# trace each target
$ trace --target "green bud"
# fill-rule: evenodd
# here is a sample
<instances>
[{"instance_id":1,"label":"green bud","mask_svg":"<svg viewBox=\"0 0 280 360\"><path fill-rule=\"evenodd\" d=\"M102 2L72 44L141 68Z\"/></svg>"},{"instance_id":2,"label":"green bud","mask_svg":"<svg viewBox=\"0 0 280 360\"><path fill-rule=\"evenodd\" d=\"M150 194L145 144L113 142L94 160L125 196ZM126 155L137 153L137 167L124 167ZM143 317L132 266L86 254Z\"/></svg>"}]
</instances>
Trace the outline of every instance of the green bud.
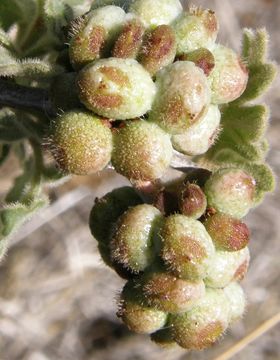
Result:
<instances>
[{"instance_id":1,"label":"green bud","mask_svg":"<svg viewBox=\"0 0 280 360\"><path fill-rule=\"evenodd\" d=\"M225 214L217 213L212 216L208 217L204 224L205 227L212 239L217 249L227 251L237 251L242 249L248 245L250 234L249 230L246 224L237 219Z\"/></svg>"},{"instance_id":2,"label":"green bud","mask_svg":"<svg viewBox=\"0 0 280 360\"><path fill-rule=\"evenodd\" d=\"M223 288L228 285L232 281L239 281L243 279L247 272L249 264L250 256L248 248L247 247L241 250L233 252L221 251L217 251L214 256L213 255L208 265L207 276L205 280L205 284L210 287L217 288Z\"/></svg>"},{"instance_id":3,"label":"green bud","mask_svg":"<svg viewBox=\"0 0 280 360\"><path fill-rule=\"evenodd\" d=\"M204 296L205 292L205 286L203 281L194 282L177 278L173 275L164 271L158 270L154 272L152 271L143 276L143 292L149 305L150 305L168 313L180 313L191 309L200 298Z\"/></svg>"},{"instance_id":4,"label":"green bud","mask_svg":"<svg viewBox=\"0 0 280 360\"><path fill-rule=\"evenodd\" d=\"M92 234L98 243L98 248L102 258L105 263L106 264L114 269L121 276L127 278L127 271L122 266L111 259L111 254L110 245L115 225L120 216L131 207L141 204L142 201L134 189L129 187L121 187L123 188L116 189L99 199L96 199L90 214L89 223L90 229Z\"/></svg>"},{"instance_id":5,"label":"green bud","mask_svg":"<svg viewBox=\"0 0 280 360\"><path fill-rule=\"evenodd\" d=\"M81 102L90 110L102 116L112 119L118 119L123 120L130 119L141 116L151 109L152 103L156 92L156 88L149 73L134 59L127 59L110 58L100 60L87 66L79 73L77 82L79 95Z\"/></svg>"},{"instance_id":6,"label":"green bud","mask_svg":"<svg viewBox=\"0 0 280 360\"><path fill-rule=\"evenodd\" d=\"M72 29L73 36L70 43L69 51L70 61L75 69L79 69L91 62L101 57L105 44L107 45L112 42L119 31L125 18L125 14L124 10L116 6L105 6L92 11L85 15L85 18L77 24Z\"/></svg>"},{"instance_id":7,"label":"green bud","mask_svg":"<svg viewBox=\"0 0 280 360\"><path fill-rule=\"evenodd\" d=\"M56 77L55 77L51 85L50 94L51 100L57 111L63 110L64 111L72 110L81 107L81 103L80 103L76 87L76 73L64 73Z\"/></svg>"},{"instance_id":8,"label":"green bud","mask_svg":"<svg viewBox=\"0 0 280 360\"><path fill-rule=\"evenodd\" d=\"M130 179L135 180L151 181L160 178L166 171L170 164L173 152L170 137L155 124L149 123L143 120L138 120L136 121L128 122L125 126L117 130L114 137L114 148L112 158L112 163L116 170L116 171Z\"/></svg>"},{"instance_id":9,"label":"green bud","mask_svg":"<svg viewBox=\"0 0 280 360\"><path fill-rule=\"evenodd\" d=\"M212 50L215 60L215 67L211 73L208 78L211 86L212 94L212 103L217 104L222 104L230 102L240 97L245 90L247 85L248 79L248 71L245 65L234 51L228 48L221 45L216 45Z\"/></svg>"},{"instance_id":10,"label":"green bud","mask_svg":"<svg viewBox=\"0 0 280 360\"><path fill-rule=\"evenodd\" d=\"M174 61L176 54L176 40L175 35L173 30L170 26L166 25L160 25L150 32L147 35L144 41L139 60L146 70L152 75L156 74L159 70L166 66L170 64Z\"/></svg>"},{"instance_id":11,"label":"green bud","mask_svg":"<svg viewBox=\"0 0 280 360\"><path fill-rule=\"evenodd\" d=\"M231 282L228 286L224 288L224 292L229 302L230 309L229 314L229 323L231 324L236 321L240 319L241 319L244 314L246 306L246 300L244 292L241 286L236 282Z\"/></svg>"},{"instance_id":12,"label":"green bud","mask_svg":"<svg viewBox=\"0 0 280 360\"><path fill-rule=\"evenodd\" d=\"M221 114L218 107L214 105L210 105L208 110L206 114L199 121L193 125L182 134L172 136L172 143L174 148L178 151L187 155L192 156L201 155L207 152L214 143L216 139L219 132L220 122L221 118Z\"/></svg>"},{"instance_id":13,"label":"green bud","mask_svg":"<svg viewBox=\"0 0 280 360\"><path fill-rule=\"evenodd\" d=\"M215 343L228 327L229 307L228 301L223 291L224 290L217 290L207 289L205 296L189 311L183 314L173 315L170 318L170 322L172 326L173 338L181 347L191 350L201 350L209 347Z\"/></svg>"},{"instance_id":14,"label":"green bud","mask_svg":"<svg viewBox=\"0 0 280 360\"><path fill-rule=\"evenodd\" d=\"M182 279L195 280L203 279L206 275L209 260L214 254L214 246L212 241L205 228L199 221L191 219L183 215L172 215L166 219L161 231L162 245L162 258L166 264L175 275Z\"/></svg>"},{"instance_id":15,"label":"green bud","mask_svg":"<svg viewBox=\"0 0 280 360\"><path fill-rule=\"evenodd\" d=\"M139 16L142 21L147 28L154 27L165 24L167 25L171 23L182 11L182 6L179 0L132 0L132 3L129 9L130 12Z\"/></svg>"},{"instance_id":16,"label":"green bud","mask_svg":"<svg viewBox=\"0 0 280 360\"><path fill-rule=\"evenodd\" d=\"M196 50L200 48L211 48L216 40L219 28L219 24L214 11L206 9L202 9L195 6L192 6L188 12L184 12L181 16L179 16L173 24L173 27L175 31L177 40L177 51L178 55L190 52Z\"/></svg>"},{"instance_id":17,"label":"green bud","mask_svg":"<svg viewBox=\"0 0 280 360\"><path fill-rule=\"evenodd\" d=\"M100 118L94 115L79 111L73 111L64 114L56 119L52 124L51 130L51 134L48 140L50 149L56 161L61 169L66 172L78 175L85 175L103 170L110 161L113 143L111 131L107 126L103 124Z\"/></svg>"},{"instance_id":18,"label":"green bud","mask_svg":"<svg viewBox=\"0 0 280 360\"><path fill-rule=\"evenodd\" d=\"M143 204L144 205L139 205L126 211L120 218L117 224L111 245L111 253L112 259L121 264L125 267L136 273L143 271L152 263L156 256L156 244L155 244L157 232L162 222L162 217L160 211L151 205Z\"/></svg>"},{"instance_id":19,"label":"green bud","mask_svg":"<svg viewBox=\"0 0 280 360\"><path fill-rule=\"evenodd\" d=\"M210 76L209 75L215 66L215 59L213 54L208 49L204 48L200 48L198 49L193 51L182 55L178 58L183 61L190 61L195 63L195 65L203 70L206 76Z\"/></svg>"},{"instance_id":20,"label":"green bud","mask_svg":"<svg viewBox=\"0 0 280 360\"><path fill-rule=\"evenodd\" d=\"M207 205L207 200L205 195L201 188L196 184L186 183L188 184L185 184L182 190L179 200L179 204L180 212L184 215L190 218L197 219L198 219L205 213Z\"/></svg>"},{"instance_id":21,"label":"green bud","mask_svg":"<svg viewBox=\"0 0 280 360\"><path fill-rule=\"evenodd\" d=\"M118 58L136 58L140 49L145 29L142 23L139 19L135 18L131 18L125 23L123 28L116 41L112 52L112 56Z\"/></svg>"},{"instance_id":22,"label":"green bud","mask_svg":"<svg viewBox=\"0 0 280 360\"><path fill-rule=\"evenodd\" d=\"M164 326L167 320L167 314L157 309L148 306L146 303L141 291L135 282L129 281L125 286L123 290L121 295L121 299L119 305L119 309L117 314L127 326L131 330L137 333L144 334L150 334L157 331Z\"/></svg>"},{"instance_id":23,"label":"green bud","mask_svg":"<svg viewBox=\"0 0 280 360\"><path fill-rule=\"evenodd\" d=\"M204 188L208 201L208 206L213 207L216 211L224 213L236 218L239 219L245 216L254 205L254 201L256 189L256 182L254 178L242 169L229 168L227 169L222 169L212 174L212 175L206 183Z\"/></svg>"},{"instance_id":24,"label":"green bud","mask_svg":"<svg viewBox=\"0 0 280 360\"><path fill-rule=\"evenodd\" d=\"M158 93L155 100L149 119L156 123L168 132L174 135L183 133L200 120L205 114L208 108L210 101L210 92L206 76L200 68L196 67L194 63L183 61L177 61L160 71L157 76L156 84L158 88Z\"/></svg>"}]
</instances>

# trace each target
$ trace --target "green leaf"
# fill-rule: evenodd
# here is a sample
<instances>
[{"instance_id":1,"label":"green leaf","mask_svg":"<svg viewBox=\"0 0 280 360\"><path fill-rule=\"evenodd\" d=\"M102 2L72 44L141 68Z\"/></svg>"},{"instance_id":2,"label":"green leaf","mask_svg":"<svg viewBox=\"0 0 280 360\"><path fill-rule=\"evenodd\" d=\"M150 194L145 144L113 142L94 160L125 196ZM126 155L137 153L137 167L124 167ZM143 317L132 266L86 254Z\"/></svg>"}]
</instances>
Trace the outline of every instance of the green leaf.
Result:
<instances>
[{"instance_id":1,"label":"green leaf","mask_svg":"<svg viewBox=\"0 0 280 360\"><path fill-rule=\"evenodd\" d=\"M17 22L20 16L20 10L16 3L13 2L13 0L1 0L0 3L0 23L4 30L8 30L11 26L12 25Z\"/></svg>"},{"instance_id":2,"label":"green leaf","mask_svg":"<svg viewBox=\"0 0 280 360\"><path fill-rule=\"evenodd\" d=\"M239 106L229 105L223 109L222 114L222 127L224 131L221 135L222 138L224 133L230 133L230 136L234 137L238 139L242 142L246 142L249 141L254 142L258 141L263 138L268 126L269 109L264 105L243 106Z\"/></svg>"},{"instance_id":3,"label":"green leaf","mask_svg":"<svg viewBox=\"0 0 280 360\"><path fill-rule=\"evenodd\" d=\"M0 260L5 253L7 248L7 244L10 236L14 234L18 229L21 226L33 216L37 212L48 204L48 199L45 197L39 197L34 199L27 204L22 203L18 202L11 204L5 205L0 211Z\"/></svg>"},{"instance_id":4,"label":"green leaf","mask_svg":"<svg viewBox=\"0 0 280 360\"><path fill-rule=\"evenodd\" d=\"M11 46L11 42L8 34L0 27L0 45L7 47L10 47Z\"/></svg>"},{"instance_id":5,"label":"green leaf","mask_svg":"<svg viewBox=\"0 0 280 360\"><path fill-rule=\"evenodd\" d=\"M261 64L265 63L267 59L268 49L269 36L266 29L260 29L256 31L249 29L245 29L243 35L243 49L242 53L243 59L249 67L253 65Z\"/></svg>"},{"instance_id":6,"label":"green leaf","mask_svg":"<svg viewBox=\"0 0 280 360\"><path fill-rule=\"evenodd\" d=\"M256 99L262 95L268 90L276 76L277 72L277 66L271 63L265 64L255 64L249 66L249 78L247 86L245 91L240 98L234 101L233 104L242 104Z\"/></svg>"},{"instance_id":7,"label":"green leaf","mask_svg":"<svg viewBox=\"0 0 280 360\"><path fill-rule=\"evenodd\" d=\"M30 78L51 77L63 72L63 68L57 65L51 63L45 60L36 59L28 58L23 60L19 60L13 57L11 53L5 48L0 46L0 76L9 76L26 77Z\"/></svg>"},{"instance_id":8,"label":"green leaf","mask_svg":"<svg viewBox=\"0 0 280 360\"><path fill-rule=\"evenodd\" d=\"M27 135L27 133L24 127L20 123L17 119L15 113L8 109L3 109L0 113L0 141L5 142L9 142L18 141L24 139Z\"/></svg>"}]
</instances>

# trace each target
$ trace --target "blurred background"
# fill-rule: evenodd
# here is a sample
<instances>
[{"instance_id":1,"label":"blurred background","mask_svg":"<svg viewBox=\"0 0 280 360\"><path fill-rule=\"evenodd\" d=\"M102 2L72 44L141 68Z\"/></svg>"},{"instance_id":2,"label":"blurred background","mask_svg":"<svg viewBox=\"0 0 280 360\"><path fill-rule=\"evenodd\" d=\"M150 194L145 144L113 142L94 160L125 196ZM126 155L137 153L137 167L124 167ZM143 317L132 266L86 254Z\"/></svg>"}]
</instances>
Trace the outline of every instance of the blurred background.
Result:
<instances>
[{"instance_id":1,"label":"blurred background","mask_svg":"<svg viewBox=\"0 0 280 360\"><path fill-rule=\"evenodd\" d=\"M202 352L187 352L181 349L164 350L151 343L148 337L136 335L128 331L115 316L116 307L115 300L123 283L114 272L102 264L94 241L87 226L89 212L96 197L100 197L112 189L127 184L125 179L108 170L100 175L84 178L75 178L58 188L49 190L52 204L17 232L12 241L8 256L0 266L0 360L155 360L159 359L170 360L223 360L227 359L252 360L273 360L280 359L280 323L269 330L260 327L263 322L272 318L274 323L278 323L276 315L280 312L280 194L278 186L274 194L268 196L262 206L250 213L246 220L252 232L251 248L252 258L250 269L246 279L243 283L248 299L248 307L246 316L232 328L220 342L209 350ZM220 41L225 44L239 51L242 27L266 27L271 35L271 58L280 63L280 0L193 0L194 4L211 8L217 12L221 24ZM268 132L271 149L268 159L278 177L280 173L280 80L279 75L265 100L271 107L271 126ZM7 190L12 178L18 173L14 162L10 162L0 171L0 196ZM256 334L260 329L261 336L232 357L232 347L251 333Z\"/></svg>"}]
</instances>

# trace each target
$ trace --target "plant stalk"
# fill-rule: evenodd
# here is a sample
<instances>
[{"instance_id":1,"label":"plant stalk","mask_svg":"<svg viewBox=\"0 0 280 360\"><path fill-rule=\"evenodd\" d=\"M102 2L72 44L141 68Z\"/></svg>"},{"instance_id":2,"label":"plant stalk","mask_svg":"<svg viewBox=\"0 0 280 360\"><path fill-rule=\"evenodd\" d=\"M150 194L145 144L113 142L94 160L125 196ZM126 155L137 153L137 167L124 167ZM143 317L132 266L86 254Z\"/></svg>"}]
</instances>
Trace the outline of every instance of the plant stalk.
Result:
<instances>
[{"instance_id":1,"label":"plant stalk","mask_svg":"<svg viewBox=\"0 0 280 360\"><path fill-rule=\"evenodd\" d=\"M50 100L49 94L47 90L39 88L34 88L16 84L10 81L6 80L0 79L0 106L6 106L11 107L16 109L33 110L43 112L46 116L51 117L55 116L56 114L54 107Z\"/></svg>"}]
</instances>

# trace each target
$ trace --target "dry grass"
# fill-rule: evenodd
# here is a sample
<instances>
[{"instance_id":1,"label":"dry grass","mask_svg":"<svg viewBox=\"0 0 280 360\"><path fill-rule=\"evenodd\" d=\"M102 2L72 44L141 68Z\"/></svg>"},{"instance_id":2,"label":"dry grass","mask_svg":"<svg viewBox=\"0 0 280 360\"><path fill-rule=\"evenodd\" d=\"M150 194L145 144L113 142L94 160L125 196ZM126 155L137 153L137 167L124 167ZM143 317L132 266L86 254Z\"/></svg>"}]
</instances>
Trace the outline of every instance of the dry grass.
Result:
<instances>
[{"instance_id":1,"label":"dry grass","mask_svg":"<svg viewBox=\"0 0 280 360\"><path fill-rule=\"evenodd\" d=\"M251 244L252 260L249 274L243 284L247 293L249 305L245 318L234 327L220 343L208 351L197 353L188 353L178 348L169 351L160 349L150 343L147 337L132 334L121 325L115 316L115 304L114 300L123 282L110 270L101 263L94 241L91 237L87 225L88 214L95 197L107 192L118 184L124 184L124 179L108 171L105 175L83 179L76 179L51 194L54 201L51 206L35 218L20 231L14 239L9 255L0 267L0 360L156 360L160 359L171 360L196 360L227 359L233 354L225 352L242 339L251 334L265 321L271 318L280 311L280 241L279 208L280 196L279 187L273 195L268 196L264 204L248 216L247 220L252 232L252 240ZM280 61L280 38L279 34L280 12L279 0L194 0L194 4L199 4L216 9L221 21L221 41L238 49L241 32L241 27L257 27L266 26L271 34L271 52L274 59ZM275 360L280 358L280 326L266 326L278 324L278 317L273 324L269 323L253 334L258 336L257 340L238 349L238 354L229 358L241 360ZM279 140L280 128L280 82L278 78L266 99L272 108L271 127L268 134L272 147L268 160L274 168L276 175L280 175L280 144ZM6 178L2 175L1 190L5 187ZM218 357L224 353L224 357Z\"/></svg>"}]
</instances>

